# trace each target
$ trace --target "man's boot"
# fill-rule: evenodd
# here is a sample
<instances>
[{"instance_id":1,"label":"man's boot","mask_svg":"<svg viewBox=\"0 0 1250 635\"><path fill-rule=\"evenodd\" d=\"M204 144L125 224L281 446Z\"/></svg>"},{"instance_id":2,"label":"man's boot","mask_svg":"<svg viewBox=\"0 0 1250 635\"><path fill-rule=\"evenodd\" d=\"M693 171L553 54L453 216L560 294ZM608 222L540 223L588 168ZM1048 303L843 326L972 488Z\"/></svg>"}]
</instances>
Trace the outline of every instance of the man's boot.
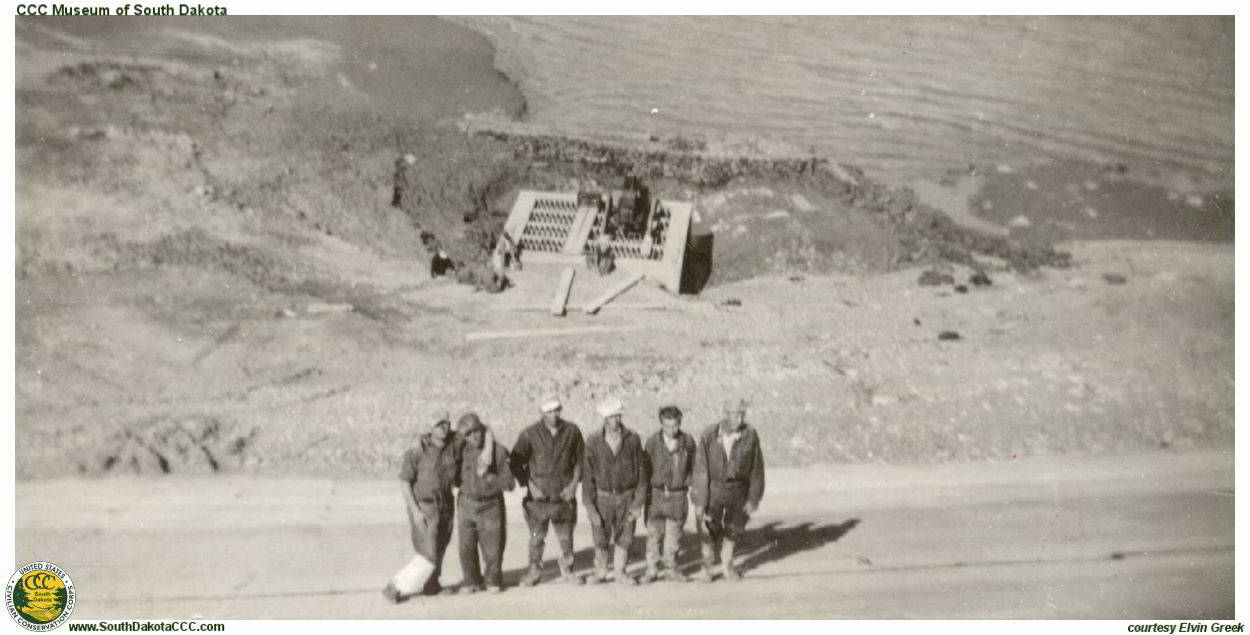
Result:
<instances>
[{"instance_id":1,"label":"man's boot","mask_svg":"<svg viewBox=\"0 0 1250 635\"><path fill-rule=\"evenodd\" d=\"M663 575L663 579L674 582L689 582L690 578L680 571L675 565L670 568L666 569Z\"/></svg>"},{"instance_id":2,"label":"man's boot","mask_svg":"<svg viewBox=\"0 0 1250 635\"><path fill-rule=\"evenodd\" d=\"M676 582L688 582L689 578L682 573L679 568L677 562L679 543L675 540L670 539L664 546L663 562L666 568L664 579Z\"/></svg>"},{"instance_id":3,"label":"man's boot","mask_svg":"<svg viewBox=\"0 0 1250 635\"><path fill-rule=\"evenodd\" d=\"M735 581L741 580L742 577L733 564L735 545L734 541L724 539L721 555L724 576L726 580Z\"/></svg>"},{"instance_id":4,"label":"man's boot","mask_svg":"<svg viewBox=\"0 0 1250 635\"><path fill-rule=\"evenodd\" d=\"M401 601L401 594L396 586L392 583L388 583L382 592L384 597L390 602L396 604Z\"/></svg>"},{"instance_id":5,"label":"man's boot","mask_svg":"<svg viewBox=\"0 0 1250 635\"><path fill-rule=\"evenodd\" d=\"M654 538L649 538L646 545L646 551L645 555L646 561L646 569L644 574L639 581L646 584L654 582L657 578L659 574L658 566L660 561L660 548L657 542Z\"/></svg>"},{"instance_id":6,"label":"man's boot","mask_svg":"<svg viewBox=\"0 0 1250 635\"><path fill-rule=\"evenodd\" d=\"M608 578L607 565L608 567L608 551L596 548L594 552L594 562L595 570L588 578L587 583L596 584L607 582Z\"/></svg>"},{"instance_id":7,"label":"man's boot","mask_svg":"<svg viewBox=\"0 0 1250 635\"><path fill-rule=\"evenodd\" d=\"M583 583L583 580L573 574L572 569L574 558L572 554L567 554L560 557L558 561L562 581L568 584L579 585Z\"/></svg>"},{"instance_id":8,"label":"man's boot","mask_svg":"<svg viewBox=\"0 0 1250 635\"><path fill-rule=\"evenodd\" d=\"M632 577L628 575L626 570L628 562L628 549L618 546L615 549L615 558L616 580L619 583L625 585L632 585L636 584L636 580Z\"/></svg>"},{"instance_id":9,"label":"man's boot","mask_svg":"<svg viewBox=\"0 0 1250 635\"><path fill-rule=\"evenodd\" d=\"M538 583L541 577L541 562L531 562L526 572L520 581L520 584L525 587L529 587Z\"/></svg>"},{"instance_id":10,"label":"man's boot","mask_svg":"<svg viewBox=\"0 0 1250 635\"><path fill-rule=\"evenodd\" d=\"M713 571L715 554L712 544L705 542L701 545L701 551L703 566L700 578L701 582L710 583L714 580Z\"/></svg>"}]
</instances>

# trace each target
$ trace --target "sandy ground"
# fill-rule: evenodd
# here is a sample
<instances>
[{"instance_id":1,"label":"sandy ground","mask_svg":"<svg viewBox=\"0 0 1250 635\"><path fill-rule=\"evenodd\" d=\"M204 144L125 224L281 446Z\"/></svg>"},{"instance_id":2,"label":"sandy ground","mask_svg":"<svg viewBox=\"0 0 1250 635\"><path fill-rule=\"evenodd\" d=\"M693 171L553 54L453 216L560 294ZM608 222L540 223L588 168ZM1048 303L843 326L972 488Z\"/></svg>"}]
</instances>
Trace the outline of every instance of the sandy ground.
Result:
<instances>
[{"instance_id":1,"label":"sandy ground","mask_svg":"<svg viewBox=\"0 0 1250 635\"><path fill-rule=\"evenodd\" d=\"M1233 617L1233 458L1229 452L1155 453L1108 457L1073 456L939 466L852 466L770 470L768 491L738 560L747 573L742 583L658 583L647 588L570 587L546 582L528 590L514 586L524 567L525 537L517 491L508 497L509 531L505 562L506 592L496 596L414 598L393 607L378 592L388 576L410 553L397 485L393 480L197 478L26 481L18 484L16 560L49 559L72 574L79 592L75 619L130 618L272 619L353 618L1006 618L1225 619ZM579 571L590 567L589 530L583 518L575 536ZM461 578L453 544L442 580L453 585ZM688 540L679 561L693 569L697 551Z\"/></svg>"},{"instance_id":2,"label":"sandy ground","mask_svg":"<svg viewBox=\"0 0 1250 635\"><path fill-rule=\"evenodd\" d=\"M37 286L19 283L19 349L18 473L232 473L389 476L399 456L435 408L479 411L510 445L548 391L563 395L572 421L593 430L593 406L609 393L623 396L631 413L626 424L649 431L655 409L671 401L685 409L690 427L712 422L720 399L741 394L753 401L752 416L777 466L859 462L936 462L1062 453L1232 447L1232 248L1212 245L1101 242L1074 246L1078 267L1027 276L995 273L993 285L960 294L948 287L917 286L918 269L871 276L766 277L712 288L697 298L673 298L644 282L593 317L575 310L562 319L532 308L548 306L556 277L534 266L520 273L516 289L494 296L448 282L421 280L421 272L345 251L337 275L358 281L375 304L394 312L382 321L354 312L312 313L309 301L260 295L219 274L136 277L117 288L90 276ZM570 337L548 336L469 342L472 333L589 327L632 329ZM573 308L612 282L582 271L574 284ZM168 294L169 284L190 279L215 292L206 299ZM1109 284L1103 274L1123 275L1125 284ZM962 338L943 342L937 336L948 329Z\"/></svg>"}]
</instances>

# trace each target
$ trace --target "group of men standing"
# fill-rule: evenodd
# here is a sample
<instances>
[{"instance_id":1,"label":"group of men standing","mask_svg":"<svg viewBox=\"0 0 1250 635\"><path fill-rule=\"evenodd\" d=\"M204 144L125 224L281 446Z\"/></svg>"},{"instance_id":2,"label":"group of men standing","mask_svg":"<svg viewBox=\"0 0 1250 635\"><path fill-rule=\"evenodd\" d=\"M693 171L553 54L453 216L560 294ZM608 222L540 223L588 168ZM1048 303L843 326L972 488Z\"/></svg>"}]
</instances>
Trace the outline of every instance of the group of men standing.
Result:
<instances>
[{"instance_id":1,"label":"group of men standing","mask_svg":"<svg viewBox=\"0 0 1250 635\"><path fill-rule=\"evenodd\" d=\"M632 586L640 581L626 573L637 520L644 520L647 529L646 570L640 580L646 584L659 579L686 581L677 564L679 544L691 507L701 541L702 581L714 580L716 556L720 555L720 574L729 581L742 578L733 564L736 545L750 516L756 511L764 491L764 461L757 433L745 422L746 402L725 402L723 419L701 431L697 439L681 429L683 413L673 405L658 410L660 429L645 440L623 424L624 407L619 399L608 398L597 407L604 425L585 438L577 426L561 417L562 403L554 396L541 403L542 418L522 431L510 453L473 412L461 416L454 432L447 412L437 413L430 429L404 456L400 475L414 548L435 565L422 594L450 593L439 582L442 559L449 544L453 521L457 523L463 580L459 593L503 590L501 562L507 533L503 494L519 484L528 490L521 504L529 531L528 566L519 583L528 587L540 582L547 534L553 529L559 546L559 580L572 584L608 582L610 566L618 583ZM594 571L585 579L573 573L573 534L578 514L576 496L579 486L594 542ZM391 585L383 593L394 602L400 600L400 592Z\"/></svg>"}]
</instances>

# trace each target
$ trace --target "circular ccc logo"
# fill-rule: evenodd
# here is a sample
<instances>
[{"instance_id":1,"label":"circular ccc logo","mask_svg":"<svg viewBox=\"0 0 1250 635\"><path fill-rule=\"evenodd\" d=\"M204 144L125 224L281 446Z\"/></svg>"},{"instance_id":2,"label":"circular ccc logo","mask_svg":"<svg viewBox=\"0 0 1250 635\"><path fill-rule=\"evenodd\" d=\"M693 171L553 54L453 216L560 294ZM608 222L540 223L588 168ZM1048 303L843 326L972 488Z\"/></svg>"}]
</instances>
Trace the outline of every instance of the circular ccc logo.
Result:
<instances>
[{"instance_id":1,"label":"circular ccc logo","mask_svg":"<svg viewBox=\"0 0 1250 635\"><path fill-rule=\"evenodd\" d=\"M5 605L8 612L18 624L32 631L51 631L67 620L75 604L75 592L72 580L64 571L54 564L46 562L32 562L21 567L10 578L5 589Z\"/></svg>"}]
</instances>

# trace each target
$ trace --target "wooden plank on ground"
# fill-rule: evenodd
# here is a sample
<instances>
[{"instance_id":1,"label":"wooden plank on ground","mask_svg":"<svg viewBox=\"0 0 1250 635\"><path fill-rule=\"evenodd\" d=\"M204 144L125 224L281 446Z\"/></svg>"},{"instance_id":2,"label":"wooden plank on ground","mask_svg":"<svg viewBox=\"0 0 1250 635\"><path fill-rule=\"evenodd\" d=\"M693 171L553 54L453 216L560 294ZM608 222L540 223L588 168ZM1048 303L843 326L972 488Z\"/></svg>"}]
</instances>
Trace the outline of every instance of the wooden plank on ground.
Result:
<instances>
[{"instance_id":1,"label":"wooden plank on ground","mask_svg":"<svg viewBox=\"0 0 1250 635\"><path fill-rule=\"evenodd\" d=\"M561 251L566 254L578 256L582 255L589 233L593 226L598 213L598 206L584 205L578 207L574 220Z\"/></svg>"},{"instance_id":2,"label":"wooden plank on ground","mask_svg":"<svg viewBox=\"0 0 1250 635\"><path fill-rule=\"evenodd\" d=\"M564 316L571 288L575 275L575 268L566 266L563 270L554 296L550 308L551 314L557 316Z\"/></svg>"},{"instance_id":3,"label":"wooden plank on ground","mask_svg":"<svg viewBox=\"0 0 1250 635\"><path fill-rule=\"evenodd\" d=\"M530 338L548 336L558 336L581 335L641 330L645 327L641 325L625 325L621 326L592 326L561 328L539 329L504 331L478 332L466 333L466 340L471 342L497 339L520 338Z\"/></svg>"},{"instance_id":4,"label":"wooden plank on ground","mask_svg":"<svg viewBox=\"0 0 1250 635\"><path fill-rule=\"evenodd\" d=\"M621 310L666 311L679 306L671 302L666 303L611 303L600 310L610 309L614 311ZM493 311L534 312L548 312L552 309L550 305L531 305L513 304L511 305L492 305L487 308Z\"/></svg>"},{"instance_id":5,"label":"wooden plank on ground","mask_svg":"<svg viewBox=\"0 0 1250 635\"><path fill-rule=\"evenodd\" d=\"M584 306L583 311L588 314L594 314L603 306L632 287L647 276L646 274L638 273L631 276L612 288L596 299Z\"/></svg>"}]
</instances>

